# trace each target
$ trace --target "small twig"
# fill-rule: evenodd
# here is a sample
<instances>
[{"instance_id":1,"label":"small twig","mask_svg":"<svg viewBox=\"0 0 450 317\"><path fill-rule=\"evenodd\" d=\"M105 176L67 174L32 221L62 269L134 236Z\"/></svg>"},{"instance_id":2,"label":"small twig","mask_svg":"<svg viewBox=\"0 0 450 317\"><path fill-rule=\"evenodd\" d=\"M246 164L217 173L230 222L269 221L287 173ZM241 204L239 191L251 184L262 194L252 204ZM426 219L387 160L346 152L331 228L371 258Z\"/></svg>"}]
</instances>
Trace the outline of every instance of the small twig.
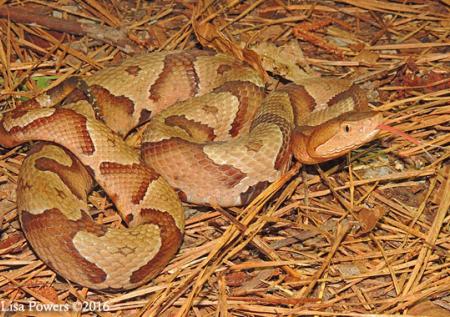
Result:
<instances>
[{"instance_id":1,"label":"small twig","mask_svg":"<svg viewBox=\"0 0 450 317\"><path fill-rule=\"evenodd\" d=\"M0 17L5 18L17 23L21 23L39 25L52 30L82 36L86 35L87 36L118 47L126 53L130 53L138 51L139 49L136 44L129 40L125 31L101 25L82 23L70 20L64 20L57 18L36 14L24 8L12 7L4 7L0 9Z\"/></svg>"}]
</instances>

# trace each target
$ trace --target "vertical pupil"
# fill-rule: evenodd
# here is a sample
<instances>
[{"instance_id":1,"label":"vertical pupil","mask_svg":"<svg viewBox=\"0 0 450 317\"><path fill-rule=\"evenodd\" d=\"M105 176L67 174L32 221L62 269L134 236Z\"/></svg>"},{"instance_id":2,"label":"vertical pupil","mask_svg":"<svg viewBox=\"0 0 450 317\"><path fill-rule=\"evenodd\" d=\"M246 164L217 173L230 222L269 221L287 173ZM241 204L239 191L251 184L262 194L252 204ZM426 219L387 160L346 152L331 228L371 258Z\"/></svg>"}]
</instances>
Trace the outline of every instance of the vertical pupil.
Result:
<instances>
[{"instance_id":1,"label":"vertical pupil","mask_svg":"<svg viewBox=\"0 0 450 317\"><path fill-rule=\"evenodd\" d=\"M344 131L348 133L349 131L350 133L350 126L349 125L345 125L344 127Z\"/></svg>"}]
</instances>

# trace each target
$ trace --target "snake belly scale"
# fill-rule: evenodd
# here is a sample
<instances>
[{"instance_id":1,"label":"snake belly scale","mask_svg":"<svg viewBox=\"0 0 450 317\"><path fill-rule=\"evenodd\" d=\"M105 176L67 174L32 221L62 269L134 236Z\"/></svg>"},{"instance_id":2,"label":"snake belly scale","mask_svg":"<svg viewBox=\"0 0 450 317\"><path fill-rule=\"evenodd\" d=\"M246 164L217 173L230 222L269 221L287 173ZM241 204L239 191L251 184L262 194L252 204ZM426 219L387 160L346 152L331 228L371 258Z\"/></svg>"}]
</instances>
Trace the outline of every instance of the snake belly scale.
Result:
<instances>
[{"instance_id":1,"label":"snake belly scale","mask_svg":"<svg viewBox=\"0 0 450 317\"><path fill-rule=\"evenodd\" d=\"M22 229L35 252L46 264L65 278L92 289L119 291L134 288L147 282L160 272L176 253L181 243L184 229L184 218L181 200L197 204L216 204L226 207L246 204L286 170L292 157L305 164L318 163L338 157L372 140L377 134L382 115L369 110L365 95L359 88L344 80L316 78L300 83L286 85L266 95L263 82L255 70L232 57L207 51L193 50L152 53L128 59L120 65L104 69L91 76L80 78L71 78L44 94L26 102L2 116L0 123L0 145L10 147L34 140L46 141L36 144L23 162L17 186L17 203ZM87 196L94 184L93 179L100 185L112 200L128 228L115 228L97 224L90 216ZM123 140L134 128L145 125L140 152Z\"/></svg>"}]
</instances>

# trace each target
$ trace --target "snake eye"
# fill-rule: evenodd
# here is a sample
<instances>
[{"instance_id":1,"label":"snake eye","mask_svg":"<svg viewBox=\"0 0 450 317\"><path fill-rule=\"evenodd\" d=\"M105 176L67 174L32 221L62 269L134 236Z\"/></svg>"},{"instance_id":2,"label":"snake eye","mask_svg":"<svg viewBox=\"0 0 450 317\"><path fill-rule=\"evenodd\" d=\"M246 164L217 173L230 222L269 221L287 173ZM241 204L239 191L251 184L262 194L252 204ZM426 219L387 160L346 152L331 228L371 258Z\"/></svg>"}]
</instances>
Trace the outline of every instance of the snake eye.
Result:
<instances>
[{"instance_id":1,"label":"snake eye","mask_svg":"<svg viewBox=\"0 0 450 317\"><path fill-rule=\"evenodd\" d=\"M350 125L346 124L343 126L343 129L345 133L349 133L351 129L350 130Z\"/></svg>"}]
</instances>

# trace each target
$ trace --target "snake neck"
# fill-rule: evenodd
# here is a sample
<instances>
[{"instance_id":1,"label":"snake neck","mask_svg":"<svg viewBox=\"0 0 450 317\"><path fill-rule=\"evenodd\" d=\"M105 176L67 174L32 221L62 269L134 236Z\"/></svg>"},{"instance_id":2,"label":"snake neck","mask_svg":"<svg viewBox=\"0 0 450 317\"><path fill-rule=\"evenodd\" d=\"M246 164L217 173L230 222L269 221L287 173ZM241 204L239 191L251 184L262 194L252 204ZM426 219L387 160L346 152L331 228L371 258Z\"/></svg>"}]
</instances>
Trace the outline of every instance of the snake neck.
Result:
<instances>
[{"instance_id":1,"label":"snake neck","mask_svg":"<svg viewBox=\"0 0 450 317\"><path fill-rule=\"evenodd\" d=\"M292 152L294 156L297 161L303 164L313 164L320 163L327 160L324 158L318 158L311 155L310 140L313 132L313 128L307 127L295 127L292 133L291 140L291 146Z\"/></svg>"}]
</instances>

